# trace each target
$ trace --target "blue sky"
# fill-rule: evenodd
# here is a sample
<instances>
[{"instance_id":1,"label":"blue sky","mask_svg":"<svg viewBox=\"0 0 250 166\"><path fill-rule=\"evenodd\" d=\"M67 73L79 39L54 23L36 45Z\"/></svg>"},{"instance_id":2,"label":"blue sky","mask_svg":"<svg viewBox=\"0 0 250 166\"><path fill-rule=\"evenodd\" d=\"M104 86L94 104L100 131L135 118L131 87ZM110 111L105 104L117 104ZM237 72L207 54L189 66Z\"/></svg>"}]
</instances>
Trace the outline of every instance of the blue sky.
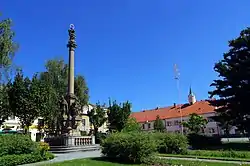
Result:
<instances>
[{"instance_id":1,"label":"blue sky","mask_svg":"<svg viewBox=\"0 0 250 166\"><path fill-rule=\"evenodd\" d=\"M223 53L228 50L227 41L236 37L242 29L248 27L250 22L249 0L236 1L232 0L212 0L208 1L188 0L90 0L77 0L73 1L63 0L45 0L41 1L33 0L2 0L0 7L3 16L13 18L16 36L15 40L20 44L20 50L16 53L15 63L23 68L26 75L30 76L36 72L43 71L45 62L56 57L63 57L66 61L68 54L66 46L68 37L67 30L71 23L75 24L78 47L76 51L75 73L84 75L90 90L90 101L94 103L98 101L107 102L109 97L120 102L127 100L133 103L133 111L170 105L181 102L186 102L190 84L198 100L207 99L209 86L217 75L213 70L214 63L222 58ZM173 67L177 62L180 72L180 101L178 97Z\"/></svg>"}]
</instances>

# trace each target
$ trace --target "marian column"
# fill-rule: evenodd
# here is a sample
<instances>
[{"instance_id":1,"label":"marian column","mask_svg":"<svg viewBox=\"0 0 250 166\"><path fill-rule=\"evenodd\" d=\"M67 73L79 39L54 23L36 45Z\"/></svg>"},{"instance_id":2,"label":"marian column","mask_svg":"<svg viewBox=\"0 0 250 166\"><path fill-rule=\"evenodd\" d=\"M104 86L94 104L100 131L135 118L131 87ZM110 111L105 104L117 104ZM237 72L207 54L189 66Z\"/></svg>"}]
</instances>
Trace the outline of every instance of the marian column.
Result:
<instances>
[{"instance_id":1,"label":"marian column","mask_svg":"<svg viewBox=\"0 0 250 166\"><path fill-rule=\"evenodd\" d=\"M77 46L75 40L76 36L75 35L75 31L74 26L75 25L71 24L69 30L68 29L69 36L69 40L67 46L69 49L69 63L68 80L68 95L71 97L75 96L74 95L74 59L75 49ZM71 103L71 101L69 105L73 104Z\"/></svg>"}]
</instances>

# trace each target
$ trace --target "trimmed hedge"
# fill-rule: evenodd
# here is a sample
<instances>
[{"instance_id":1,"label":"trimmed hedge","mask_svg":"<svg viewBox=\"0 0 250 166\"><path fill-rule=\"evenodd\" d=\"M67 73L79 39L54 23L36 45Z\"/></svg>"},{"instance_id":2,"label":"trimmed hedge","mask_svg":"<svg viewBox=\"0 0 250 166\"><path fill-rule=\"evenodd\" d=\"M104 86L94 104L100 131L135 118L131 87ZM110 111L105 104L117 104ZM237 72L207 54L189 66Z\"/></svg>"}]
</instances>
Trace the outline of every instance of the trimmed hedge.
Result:
<instances>
[{"instance_id":1,"label":"trimmed hedge","mask_svg":"<svg viewBox=\"0 0 250 166\"><path fill-rule=\"evenodd\" d=\"M154 154L158 152L172 154L186 154L187 152L188 142L186 137L182 135L178 134L164 133L155 132L151 133L147 132L121 132L117 133L113 133L107 136L107 138L103 140L101 144L102 148L102 153L107 157L113 160L125 161L135 163L147 163L151 161L155 156Z\"/></svg>"},{"instance_id":2,"label":"trimmed hedge","mask_svg":"<svg viewBox=\"0 0 250 166\"><path fill-rule=\"evenodd\" d=\"M103 140L101 144L102 148L102 153L107 157L114 160L118 159L118 160L127 162L136 163L143 163L147 161L149 157L150 156L154 156L154 154L157 150L157 144L152 136L152 134L143 132L136 133L134 132L130 132L128 133L115 133L111 134L104 140Z\"/></svg>"},{"instance_id":3,"label":"trimmed hedge","mask_svg":"<svg viewBox=\"0 0 250 166\"><path fill-rule=\"evenodd\" d=\"M8 155L29 154L36 151L38 148L37 143L32 141L29 136L20 134L10 134L6 135L0 135L0 157L3 156Z\"/></svg>"},{"instance_id":4,"label":"trimmed hedge","mask_svg":"<svg viewBox=\"0 0 250 166\"><path fill-rule=\"evenodd\" d=\"M8 155L0 157L0 166L15 166L24 164L33 163L45 160L53 159L54 158L53 154L49 153L46 153L46 155L42 157L39 153L34 153L30 154L26 154L12 155Z\"/></svg>"},{"instance_id":5,"label":"trimmed hedge","mask_svg":"<svg viewBox=\"0 0 250 166\"><path fill-rule=\"evenodd\" d=\"M185 154L187 153L188 143L187 137L183 135L174 133L153 133L153 136L158 145L158 151L159 153L176 154Z\"/></svg>"},{"instance_id":6,"label":"trimmed hedge","mask_svg":"<svg viewBox=\"0 0 250 166\"><path fill-rule=\"evenodd\" d=\"M11 134L9 135L1 135L0 138L0 166L14 166L24 164L37 162L54 158L54 155L48 152L50 146L46 143L40 142L41 143L34 142L31 140L29 135L17 134Z\"/></svg>"}]
</instances>

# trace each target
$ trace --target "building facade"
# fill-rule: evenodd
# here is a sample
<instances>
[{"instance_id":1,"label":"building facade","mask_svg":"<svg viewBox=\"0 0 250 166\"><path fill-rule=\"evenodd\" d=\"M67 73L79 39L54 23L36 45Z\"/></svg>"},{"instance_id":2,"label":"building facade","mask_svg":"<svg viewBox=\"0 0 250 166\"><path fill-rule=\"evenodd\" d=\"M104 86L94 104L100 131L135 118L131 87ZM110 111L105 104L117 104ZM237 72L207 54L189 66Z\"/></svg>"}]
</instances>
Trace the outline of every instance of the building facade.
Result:
<instances>
[{"instance_id":1,"label":"building facade","mask_svg":"<svg viewBox=\"0 0 250 166\"><path fill-rule=\"evenodd\" d=\"M89 133L93 127L91 124L87 115L87 112L91 110L96 106L91 104L90 104L86 106L85 106L79 116L81 120L77 122L77 130L84 135ZM13 131L23 131L22 127L21 129L21 124L19 119L18 118L13 116L14 117L9 117L0 127L0 131L1 131L7 128ZM31 135L31 139L34 141L39 141L37 140L44 136L42 136L44 132L44 130L38 128L39 121L43 120L43 118L41 117L37 117L39 118L35 119L31 126L29 127L29 131ZM107 122L106 122L99 128L99 132L106 133L108 130Z\"/></svg>"},{"instance_id":2,"label":"building facade","mask_svg":"<svg viewBox=\"0 0 250 166\"><path fill-rule=\"evenodd\" d=\"M217 122L213 121L212 117L216 115L215 109L217 108L210 105L208 100L204 100L196 101L195 95L192 92L191 87L190 90L188 97L188 103L184 104L175 104L175 103L171 106L161 108L157 108L149 110L144 110L140 112L135 112L131 114L131 117L134 117L141 125L143 130L147 131L154 130L154 122L155 120L158 115L163 122L163 123L167 132L184 133L184 134L188 132L186 128L181 125L181 122L188 121L190 114L195 113L206 118L208 122L205 128L203 129L202 129L201 133L205 135L223 135L224 131L220 128ZM231 128L230 134L235 134L235 128Z\"/></svg>"}]
</instances>

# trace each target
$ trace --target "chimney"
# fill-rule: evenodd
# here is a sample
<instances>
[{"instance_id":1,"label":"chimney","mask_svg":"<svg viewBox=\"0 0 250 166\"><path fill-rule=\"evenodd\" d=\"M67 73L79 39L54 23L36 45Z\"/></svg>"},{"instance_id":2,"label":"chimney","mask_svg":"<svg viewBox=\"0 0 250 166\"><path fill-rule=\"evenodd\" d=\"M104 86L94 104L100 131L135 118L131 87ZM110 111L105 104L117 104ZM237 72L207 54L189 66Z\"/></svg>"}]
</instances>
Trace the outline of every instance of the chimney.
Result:
<instances>
[{"instance_id":1,"label":"chimney","mask_svg":"<svg viewBox=\"0 0 250 166\"><path fill-rule=\"evenodd\" d=\"M176 107L176 103L174 103L174 109Z\"/></svg>"}]
</instances>

